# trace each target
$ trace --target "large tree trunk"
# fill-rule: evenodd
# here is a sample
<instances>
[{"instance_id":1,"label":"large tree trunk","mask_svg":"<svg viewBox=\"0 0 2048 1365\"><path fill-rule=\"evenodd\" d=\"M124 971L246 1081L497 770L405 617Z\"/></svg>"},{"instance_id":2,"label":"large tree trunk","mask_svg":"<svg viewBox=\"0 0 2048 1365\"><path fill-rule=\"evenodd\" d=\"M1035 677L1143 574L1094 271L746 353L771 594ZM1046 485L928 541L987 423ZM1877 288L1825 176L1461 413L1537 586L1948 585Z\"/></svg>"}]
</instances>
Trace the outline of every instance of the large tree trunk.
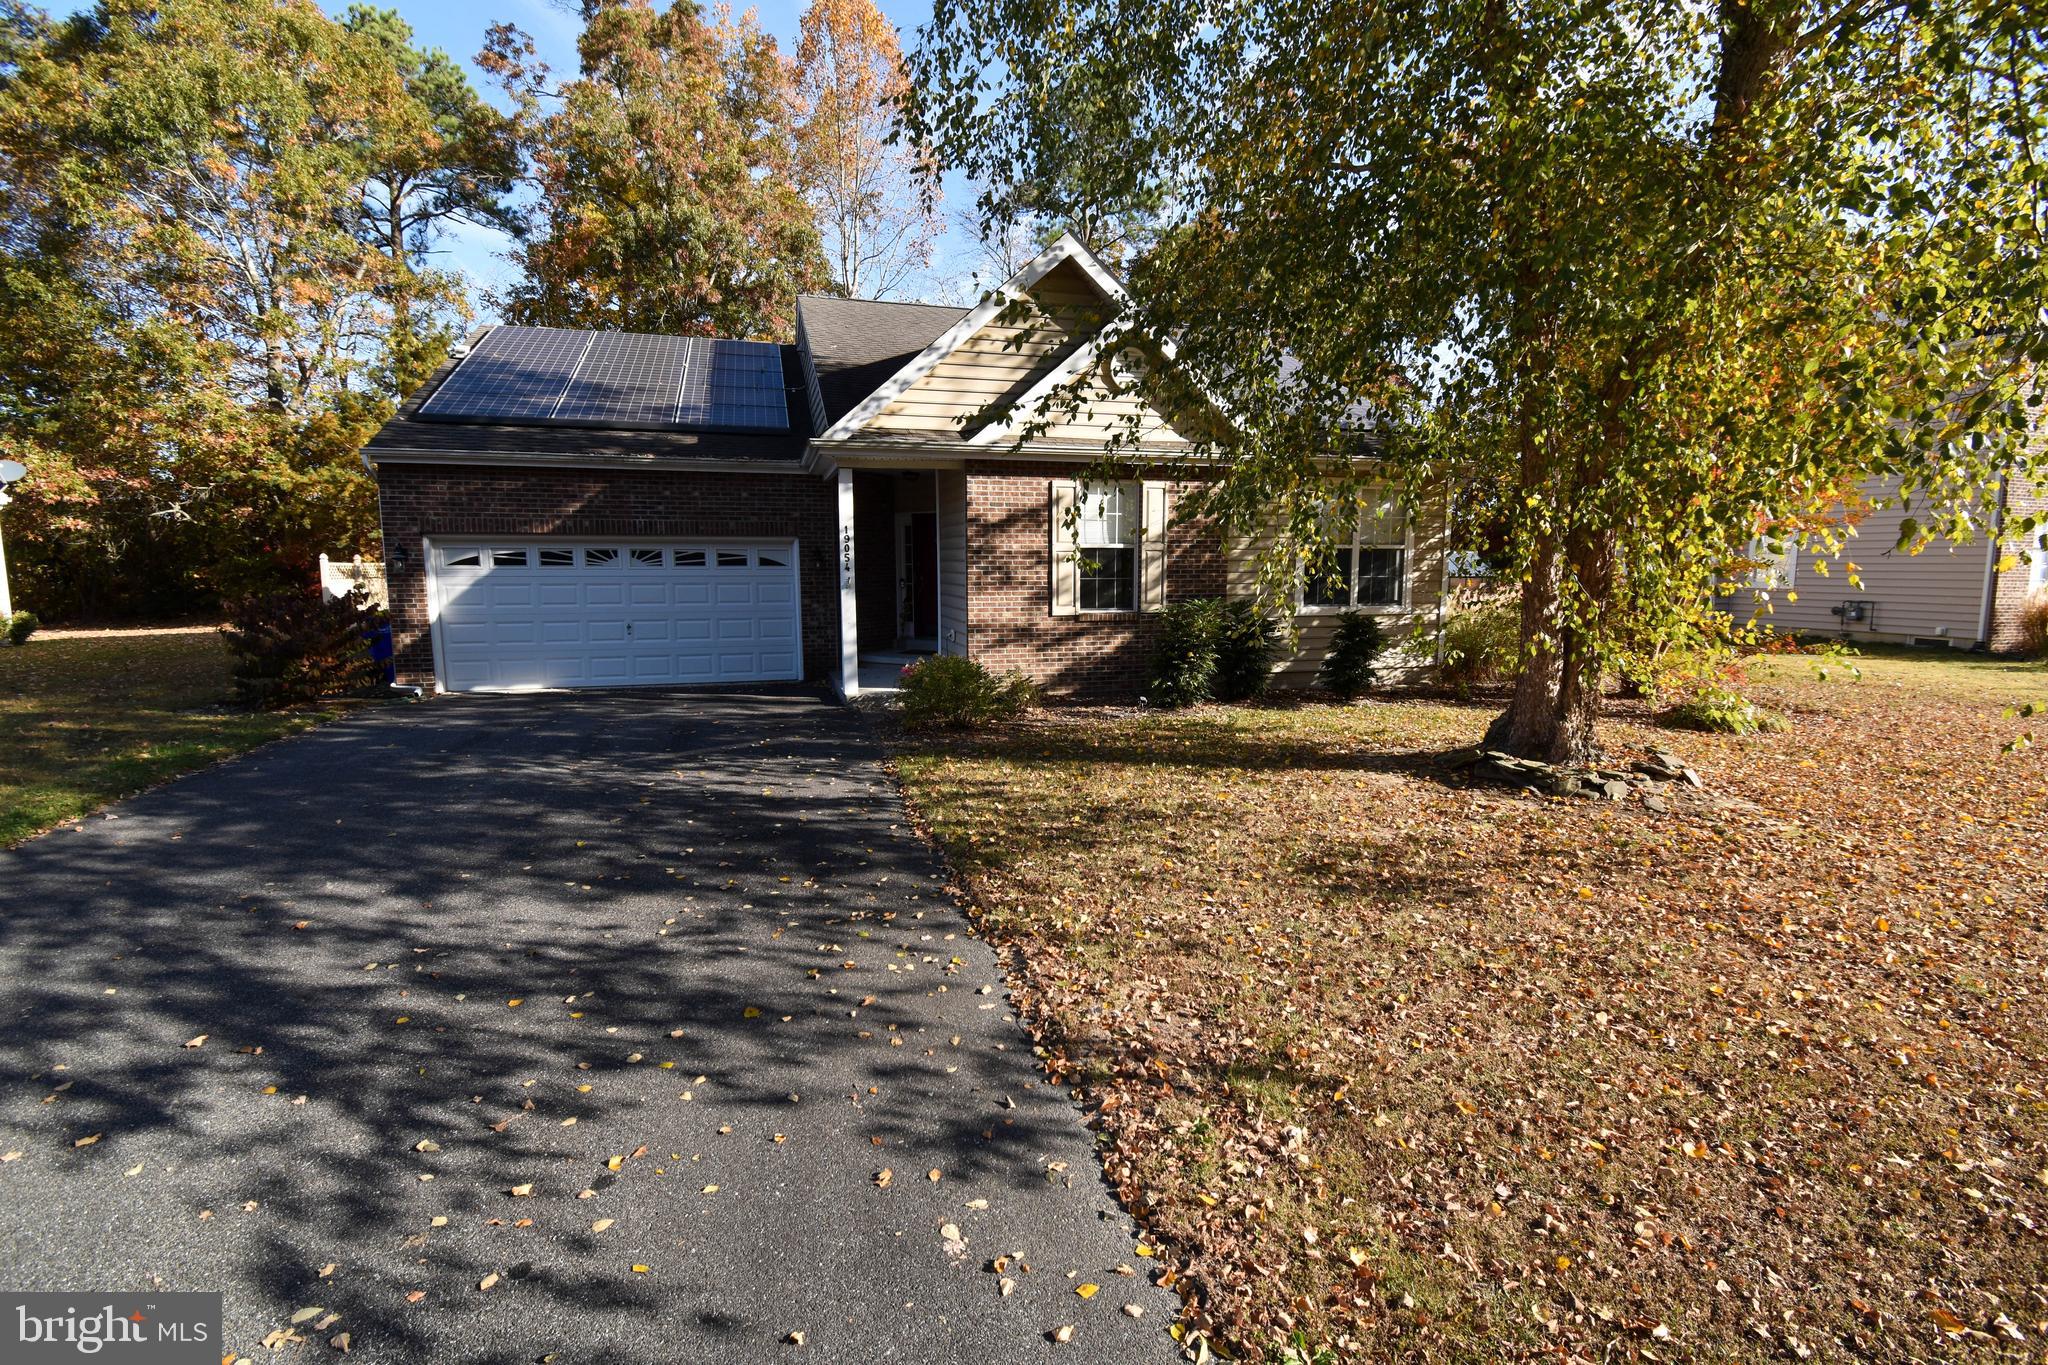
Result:
<instances>
[{"instance_id":1,"label":"large tree trunk","mask_svg":"<svg viewBox=\"0 0 2048 1365\"><path fill-rule=\"evenodd\" d=\"M1596 731L1603 673L1598 651L1591 646L1590 632L1565 624L1567 581L1576 611L1585 611L1587 603L1606 603L1615 585L1615 539L1611 532L1588 531L1575 534L1566 545L1547 544L1539 550L1521 590L1521 633L1526 649L1523 667L1508 706L1487 730L1486 745L1520 757L1569 766L1592 766L1603 758Z\"/></svg>"}]
</instances>

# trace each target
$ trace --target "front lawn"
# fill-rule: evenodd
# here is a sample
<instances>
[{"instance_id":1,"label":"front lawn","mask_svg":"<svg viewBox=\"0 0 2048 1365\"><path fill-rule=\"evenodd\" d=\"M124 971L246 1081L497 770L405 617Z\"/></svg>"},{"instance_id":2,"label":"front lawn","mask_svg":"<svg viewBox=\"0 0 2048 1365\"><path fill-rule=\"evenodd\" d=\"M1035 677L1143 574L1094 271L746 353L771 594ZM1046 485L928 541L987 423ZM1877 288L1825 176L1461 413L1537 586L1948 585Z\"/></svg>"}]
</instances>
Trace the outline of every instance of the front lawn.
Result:
<instances>
[{"instance_id":1,"label":"front lawn","mask_svg":"<svg viewBox=\"0 0 2048 1365\"><path fill-rule=\"evenodd\" d=\"M1289 1337L1345 1360L2041 1360L2048 1332L2048 752L2000 753L2020 725L2003 707L2048 693L2048 670L1994 660L1917 653L1863 658L1861 681L1818 681L1803 659L1759 665L1756 694L1795 720L1791 731L1747 740L1659 729L1638 709L1611 720L1605 738L1619 754L1664 746L1696 766L1708 785L1660 814L1640 803L1547 799L1445 781L1433 756L1479 737L1492 708L1419 700L1191 712L1053 711L978 740L908 745L900 769L914 806L950 851L997 942L1007 946L1050 1066L1096 1109L1108 1174L1153 1230L1162 1264L1217 1342L1268 1360Z\"/></svg>"},{"instance_id":2,"label":"front lawn","mask_svg":"<svg viewBox=\"0 0 2048 1365\"><path fill-rule=\"evenodd\" d=\"M324 711L252 712L229 706L230 660L220 635L208 630L165 633L125 632L102 635L41 635L19 648L0 648L0 847L12 843L175 775L318 723L332 714Z\"/></svg>"}]
</instances>

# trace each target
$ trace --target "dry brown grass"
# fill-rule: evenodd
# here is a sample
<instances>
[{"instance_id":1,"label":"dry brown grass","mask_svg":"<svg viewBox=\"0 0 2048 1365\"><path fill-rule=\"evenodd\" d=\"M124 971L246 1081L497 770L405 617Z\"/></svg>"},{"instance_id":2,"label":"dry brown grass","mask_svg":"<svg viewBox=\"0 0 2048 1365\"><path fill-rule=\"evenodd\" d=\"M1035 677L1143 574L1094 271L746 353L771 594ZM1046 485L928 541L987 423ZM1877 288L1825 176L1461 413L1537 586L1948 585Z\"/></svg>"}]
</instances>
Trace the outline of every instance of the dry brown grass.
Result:
<instances>
[{"instance_id":1,"label":"dry brown grass","mask_svg":"<svg viewBox=\"0 0 2048 1365\"><path fill-rule=\"evenodd\" d=\"M1490 710L1420 700L1157 715L1115 711L1054 712L984 739L908 749L900 766L913 803L951 853L993 936L1010 950L1053 1070L1096 1109L1109 1174L1156 1233L1196 1326L1243 1353L1272 1359L1289 1335L1348 1359L2048 1360L2048 754L2001 755L2011 702L2048 694L2048 672L1993 660L1919 656L1865 659L1861 682L1816 683L1797 659L1761 666L1758 698L1796 718L1791 732L1747 740L1655 730L1644 711L1618 714L1606 734L1615 750L1669 747L1700 768L1710 787L1661 816L1638 804L1550 800L1445 782L1433 756L1478 737Z\"/></svg>"}]
</instances>

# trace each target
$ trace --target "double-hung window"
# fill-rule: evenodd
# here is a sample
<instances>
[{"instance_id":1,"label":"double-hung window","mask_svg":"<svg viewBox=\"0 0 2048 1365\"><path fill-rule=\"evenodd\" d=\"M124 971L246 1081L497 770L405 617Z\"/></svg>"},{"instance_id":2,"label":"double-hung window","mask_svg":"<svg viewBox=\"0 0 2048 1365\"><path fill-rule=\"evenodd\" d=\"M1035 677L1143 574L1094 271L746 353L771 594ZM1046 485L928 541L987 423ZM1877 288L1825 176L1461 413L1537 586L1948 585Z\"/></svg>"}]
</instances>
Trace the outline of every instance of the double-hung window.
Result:
<instances>
[{"instance_id":1,"label":"double-hung window","mask_svg":"<svg viewBox=\"0 0 2048 1365\"><path fill-rule=\"evenodd\" d=\"M1309 575L1302 592L1303 609L1335 611L1405 606L1405 594L1408 534L1405 514L1399 504L1389 501L1366 509L1346 537L1340 528L1333 558L1322 569Z\"/></svg>"},{"instance_id":2,"label":"double-hung window","mask_svg":"<svg viewBox=\"0 0 2048 1365\"><path fill-rule=\"evenodd\" d=\"M1117 483L1097 487L1083 486L1077 494L1077 605L1080 611L1134 611L1137 606L1138 558L1142 512L1140 485L1133 483Z\"/></svg>"}]
</instances>

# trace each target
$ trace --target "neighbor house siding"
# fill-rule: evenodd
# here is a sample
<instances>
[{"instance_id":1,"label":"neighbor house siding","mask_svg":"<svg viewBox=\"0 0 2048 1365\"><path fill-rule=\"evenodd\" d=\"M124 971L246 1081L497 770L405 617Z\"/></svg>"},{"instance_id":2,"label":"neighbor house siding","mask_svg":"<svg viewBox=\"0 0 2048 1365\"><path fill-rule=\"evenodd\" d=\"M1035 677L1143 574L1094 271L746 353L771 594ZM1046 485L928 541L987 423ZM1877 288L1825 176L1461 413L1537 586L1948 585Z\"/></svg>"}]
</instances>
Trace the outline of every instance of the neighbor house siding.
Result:
<instances>
[{"instance_id":1,"label":"neighbor house siding","mask_svg":"<svg viewBox=\"0 0 2048 1365\"><path fill-rule=\"evenodd\" d=\"M1772 590L1770 603L1760 603L1746 588L1719 600L1740 621L1754 619L1781 634L1810 633L1880 641L1939 639L1965 649L1980 642L1990 548L1984 539L1961 545L1939 538L1915 556L1895 547L1908 509L1894 504L1871 512L1853 527L1855 532L1837 556L1801 550L1789 590ZM1862 497L1872 501L1896 498L1897 480L1869 480L1862 485ZM1851 603L1863 604L1866 620L1847 624L1835 609ZM1862 587L1850 583L1851 563Z\"/></svg>"},{"instance_id":2,"label":"neighbor house siding","mask_svg":"<svg viewBox=\"0 0 2048 1365\"><path fill-rule=\"evenodd\" d=\"M1403 606L1376 610L1387 648L1377 675L1386 682L1409 683L1423 680L1436 666L1440 615L1445 578L1446 525L1442 500L1431 500L1411 514ZM1275 684L1284 688L1306 688L1313 685L1330 645L1340 612L1303 611L1292 615L1293 644L1275 670ZM1229 596L1256 597L1259 593L1259 558L1271 541L1238 541L1229 550ZM1290 593L1288 608L1295 606L1297 598Z\"/></svg>"},{"instance_id":3,"label":"neighbor house siding","mask_svg":"<svg viewBox=\"0 0 2048 1365\"><path fill-rule=\"evenodd\" d=\"M1051 491L1054 483L1072 480L1078 472L1072 464L989 461L969 461L965 473L968 653L993 670L1022 670L1054 697L1132 696L1142 691L1157 627L1157 613L1093 613L1056 617L1051 614ZM1221 539L1208 524L1170 525L1167 548L1167 600L1220 595L1226 583ZM1168 490L1169 518L1178 500L1178 490Z\"/></svg>"},{"instance_id":4,"label":"neighbor house siding","mask_svg":"<svg viewBox=\"0 0 2048 1365\"><path fill-rule=\"evenodd\" d=\"M801 474L472 467L385 463L378 467L380 509L399 681L431 686L434 680L423 541L433 536L561 536L573 538L687 536L794 539L799 542L803 656L807 677L835 675L838 655L837 590L833 559L836 508L830 484Z\"/></svg>"}]
</instances>

